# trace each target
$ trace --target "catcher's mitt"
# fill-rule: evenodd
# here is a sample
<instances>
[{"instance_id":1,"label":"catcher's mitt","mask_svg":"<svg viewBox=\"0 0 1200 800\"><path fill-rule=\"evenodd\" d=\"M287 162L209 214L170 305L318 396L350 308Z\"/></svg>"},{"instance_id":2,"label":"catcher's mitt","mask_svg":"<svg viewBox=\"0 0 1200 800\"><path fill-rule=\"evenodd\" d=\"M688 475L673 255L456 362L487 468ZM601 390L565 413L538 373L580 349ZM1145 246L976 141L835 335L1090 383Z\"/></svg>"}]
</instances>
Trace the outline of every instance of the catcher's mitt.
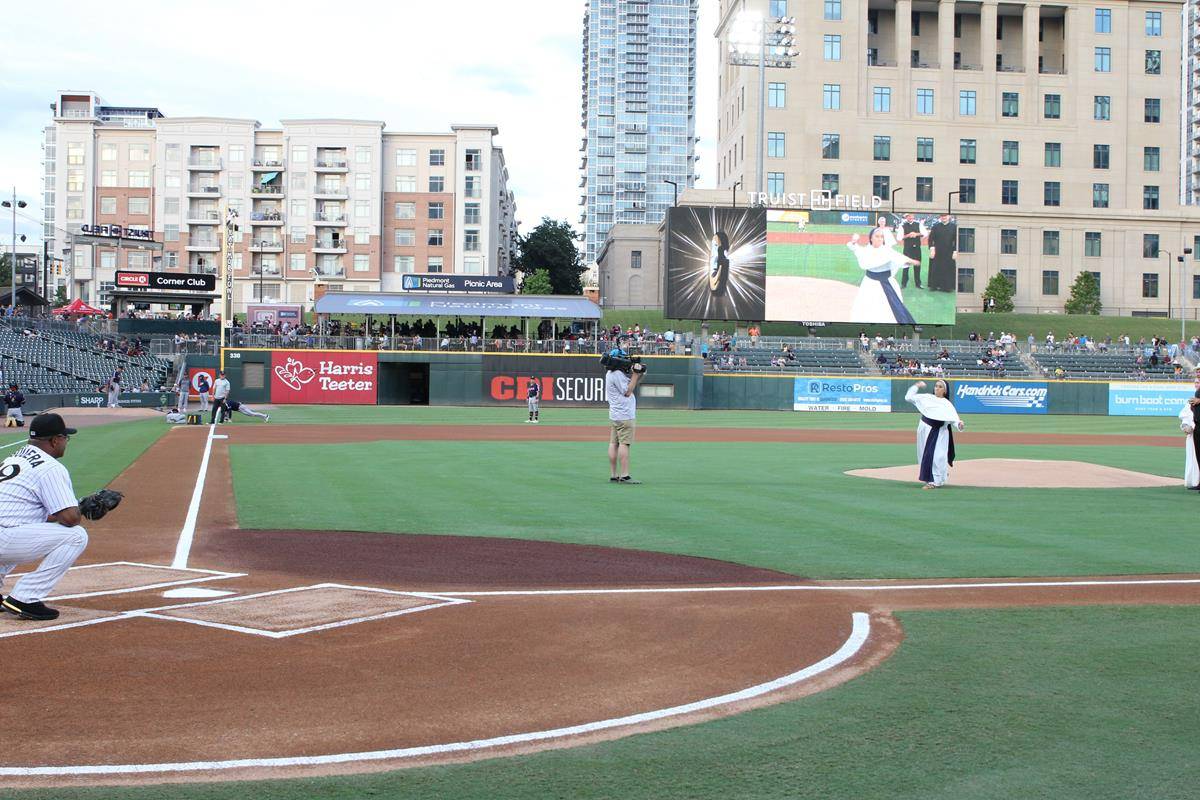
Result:
<instances>
[{"instance_id":1,"label":"catcher's mitt","mask_svg":"<svg viewBox=\"0 0 1200 800\"><path fill-rule=\"evenodd\" d=\"M108 489L103 489L79 500L80 513L89 520L98 520L102 518L110 511L116 508L123 498L123 494L117 491Z\"/></svg>"}]
</instances>

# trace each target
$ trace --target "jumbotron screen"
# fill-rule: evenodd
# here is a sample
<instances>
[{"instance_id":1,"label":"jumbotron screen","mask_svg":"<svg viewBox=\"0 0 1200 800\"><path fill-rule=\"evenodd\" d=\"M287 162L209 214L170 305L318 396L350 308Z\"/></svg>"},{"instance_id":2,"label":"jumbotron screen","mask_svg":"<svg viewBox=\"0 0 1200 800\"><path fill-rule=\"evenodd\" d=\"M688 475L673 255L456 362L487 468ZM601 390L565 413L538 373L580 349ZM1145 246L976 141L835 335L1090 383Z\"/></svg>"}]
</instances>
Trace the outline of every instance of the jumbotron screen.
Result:
<instances>
[{"instance_id":1,"label":"jumbotron screen","mask_svg":"<svg viewBox=\"0 0 1200 800\"><path fill-rule=\"evenodd\" d=\"M668 219L668 247L665 313L670 318L784 321L808 323L829 322L947 325L955 322L957 223L948 215L852 211L818 211L785 209L684 207L672 209Z\"/></svg>"}]
</instances>

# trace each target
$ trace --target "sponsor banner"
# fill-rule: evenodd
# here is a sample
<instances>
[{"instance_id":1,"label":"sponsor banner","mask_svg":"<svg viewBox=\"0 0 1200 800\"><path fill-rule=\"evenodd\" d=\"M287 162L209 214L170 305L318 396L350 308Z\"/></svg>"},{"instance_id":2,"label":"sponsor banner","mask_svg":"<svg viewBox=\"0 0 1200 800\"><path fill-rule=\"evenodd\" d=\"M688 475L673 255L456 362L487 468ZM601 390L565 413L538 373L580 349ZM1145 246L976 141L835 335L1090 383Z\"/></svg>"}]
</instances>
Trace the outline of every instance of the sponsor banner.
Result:
<instances>
[{"instance_id":1,"label":"sponsor banner","mask_svg":"<svg viewBox=\"0 0 1200 800\"><path fill-rule=\"evenodd\" d=\"M216 290L216 275L205 274L146 272L138 272L118 270L115 274L115 283L119 287L145 288L155 290L176 290L211 292Z\"/></svg>"},{"instance_id":2,"label":"sponsor banner","mask_svg":"<svg viewBox=\"0 0 1200 800\"><path fill-rule=\"evenodd\" d=\"M515 292L514 280L510 277L494 276L475 276L454 274L403 273L402 278L402 289L406 291L455 291L503 293L511 294Z\"/></svg>"},{"instance_id":3,"label":"sponsor banner","mask_svg":"<svg viewBox=\"0 0 1200 800\"><path fill-rule=\"evenodd\" d=\"M844 212L839 215L839 222L844 225L869 225L872 221L869 214L865 212Z\"/></svg>"},{"instance_id":4,"label":"sponsor banner","mask_svg":"<svg viewBox=\"0 0 1200 800\"><path fill-rule=\"evenodd\" d=\"M1184 406L1189 398L1194 397L1195 389L1192 383L1134 383L1110 383L1108 389L1108 415L1113 416L1152 416L1175 417Z\"/></svg>"},{"instance_id":5,"label":"sponsor banner","mask_svg":"<svg viewBox=\"0 0 1200 800\"><path fill-rule=\"evenodd\" d=\"M953 389L953 401L960 414L978 413L991 414L1048 414L1048 384L1043 382L1003 382L962 380L950 382Z\"/></svg>"},{"instance_id":6,"label":"sponsor banner","mask_svg":"<svg viewBox=\"0 0 1200 800\"><path fill-rule=\"evenodd\" d=\"M108 238L121 238L148 241L152 241L153 237L152 231L143 227L124 227L113 224L104 224L94 225L82 224L79 231L85 235Z\"/></svg>"},{"instance_id":7,"label":"sponsor banner","mask_svg":"<svg viewBox=\"0 0 1200 800\"><path fill-rule=\"evenodd\" d=\"M805 411L887 412L891 411L891 385L889 381L876 379L858 379L838 377L796 377L794 385L794 411Z\"/></svg>"},{"instance_id":8,"label":"sponsor banner","mask_svg":"<svg viewBox=\"0 0 1200 800\"><path fill-rule=\"evenodd\" d=\"M584 404L593 405L606 402L605 391L605 373L600 370L597 374L581 375L536 376L541 389L540 398L541 402L553 402L565 404ZM487 399L497 402L520 401L527 399L527 388L531 375L514 373L488 376Z\"/></svg>"},{"instance_id":9,"label":"sponsor banner","mask_svg":"<svg viewBox=\"0 0 1200 800\"><path fill-rule=\"evenodd\" d=\"M174 406L175 395L166 393L122 393L119 398L119 406L124 407L147 407L152 408ZM107 395L98 393L85 393L74 396L74 405L81 407L102 408L107 406Z\"/></svg>"},{"instance_id":10,"label":"sponsor banner","mask_svg":"<svg viewBox=\"0 0 1200 800\"><path fill-rule=\"evenodd\" d=\"M209 389L207 393L211 398L212 388L215 384L217 369L216 367L188 367L189 391L189 399L194 398L198 399L200 394L199 381L200 374L206 375Z\"/></svg>"},{"instance_id":11,"label":"sponsor banner","mask_svg":"<svg viewBox=\"0 0 1200 800\"><path fill-rule=\"evenodd\" d=\"M317 404L376 404L378 392L378 358L375 352L341 351L297 351L280 350L271 352L270 398L272 403Z\"/></svg>"}]
</instances>

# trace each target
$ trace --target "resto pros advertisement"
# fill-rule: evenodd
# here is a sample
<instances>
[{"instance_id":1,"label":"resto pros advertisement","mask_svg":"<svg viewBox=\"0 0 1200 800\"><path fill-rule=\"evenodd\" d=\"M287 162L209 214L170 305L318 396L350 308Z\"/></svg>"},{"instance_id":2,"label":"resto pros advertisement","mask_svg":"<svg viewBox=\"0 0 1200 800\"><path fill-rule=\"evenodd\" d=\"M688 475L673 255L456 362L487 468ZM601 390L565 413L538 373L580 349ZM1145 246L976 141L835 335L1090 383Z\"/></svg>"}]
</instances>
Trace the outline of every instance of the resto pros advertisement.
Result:
<instances>
[{"instance_id":1,"label":"resto pros advertisement","mask_svg":"<svg viewBox=\"0 0 1200 800\"><path fill-rule=\"evenodd\" d=\"M274 351L272 355L270 383L272 403L313 404L373 404L377 402L379 368L377 354L372 352L340 351Z\"/></svg>"}]
</instances>

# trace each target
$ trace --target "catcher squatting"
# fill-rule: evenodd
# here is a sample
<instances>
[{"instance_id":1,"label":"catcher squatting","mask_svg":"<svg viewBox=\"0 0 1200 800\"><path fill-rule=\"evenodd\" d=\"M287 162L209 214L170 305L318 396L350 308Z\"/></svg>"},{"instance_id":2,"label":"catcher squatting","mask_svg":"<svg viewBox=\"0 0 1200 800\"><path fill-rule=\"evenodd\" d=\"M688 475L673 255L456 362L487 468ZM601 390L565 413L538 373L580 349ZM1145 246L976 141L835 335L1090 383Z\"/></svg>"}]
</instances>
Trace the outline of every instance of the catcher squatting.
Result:
<instances>
[{"instance_id":1,"label":"catcher squatting","mask_svg":"<svg viewBox=\"0 0 1200 800\"><path fill-rule=\"evenodd\" d=\"M29 441L0 464L0 589L9 572L19 564L42 559L37 569L21 578L7 596L0 595L0 609L21 619L43 621L56 619L60 612L45 605L43 600L86 548L88 541L87 531L80 525L81 517L98 521L121 502L122 493L106 489L76 500L69 472L58 460L65 454L69 438L78 431L67 426L60 414L44 413L34 418L30 427Z\"/></svg>"}]
</instances>

